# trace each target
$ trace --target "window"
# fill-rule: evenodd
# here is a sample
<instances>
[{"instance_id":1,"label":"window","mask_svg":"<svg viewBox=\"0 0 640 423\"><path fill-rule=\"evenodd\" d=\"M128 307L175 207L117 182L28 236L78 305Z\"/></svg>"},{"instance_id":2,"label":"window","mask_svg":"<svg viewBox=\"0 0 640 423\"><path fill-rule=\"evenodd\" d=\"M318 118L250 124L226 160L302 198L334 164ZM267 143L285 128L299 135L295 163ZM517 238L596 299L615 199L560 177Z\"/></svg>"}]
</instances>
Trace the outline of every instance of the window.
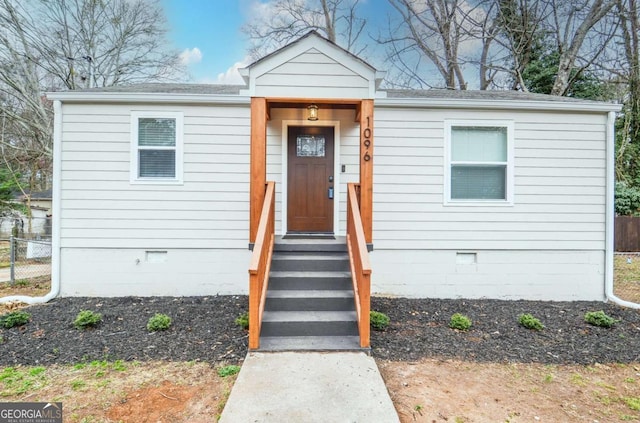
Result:
<instances>
[{"instance_id":1,"label":"window","mask_svg":"<svg viewBox=\"0 0 640 423\"><path fill-rule=\"evenodd\" d=\"M484 121L468 122L447 122L445 130L447 135L447 185L445 203L512 203L512 166L513 162L512 145L513 126L511 122L500 122Z\"/></svg>"},{"instance_id":2,"label":"window","mask_svg":"<svg viewBox=\"0 0 640 423\"><path fill-rule=\"evenodd\" d=\"M131 127L132 144L131 165L131 182L136 183L180 183L182 179L182 125L183 117L181 113L175 112L133 112Z\"/></svg>"}]
</instances>

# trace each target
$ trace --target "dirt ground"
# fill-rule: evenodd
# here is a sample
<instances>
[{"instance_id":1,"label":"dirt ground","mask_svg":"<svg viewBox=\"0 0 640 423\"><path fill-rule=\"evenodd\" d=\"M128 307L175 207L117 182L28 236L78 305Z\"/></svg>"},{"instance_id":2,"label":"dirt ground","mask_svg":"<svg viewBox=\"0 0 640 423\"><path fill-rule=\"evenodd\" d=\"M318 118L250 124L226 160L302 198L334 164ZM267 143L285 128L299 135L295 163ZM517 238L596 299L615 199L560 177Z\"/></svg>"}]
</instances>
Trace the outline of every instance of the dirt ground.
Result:
<instances>
[{"instance_id":1,"label":"dirt ground","mask_svg":"<svg viewBox=\"0 0 640 423\"><path fill-rule=\"evenodd\" d=\"M221 378L208 363L175 363L161 362L139 363L120 363L116 366L106 362L93 362L84 366L49 366L34 383L27 375L21 383L33 383L28 392L20 395L10 395L11 391L6 385L0 394L3 401L25 401L62 402L65 422L95 423L100 422L134 422L138 423L181 422L203 423L216 421L230 392L235 376Z\"/></svg>"},{"instance_id":2,"label":"dirt ground","mask_svg":"<svg viewBox=\"0 0 640 423\"><path fill-rule=\"evenodd\" d=\"M476 363L451 360L426 359L415 363L385 361L378 364L402 423L419 422L577 422L601 422L640 421L640 374L638 365L595 365L591 366L563 365Z\"/></svg>"},{"instance_id":3,"label":"dirt ground","mask_svg":"<svg viewBox=\"0 0 640 423\"><path fill-rule=\"evenodd\" d=\"M506 422L599 422L640 421L640 365L562 365L478 363L453 360L424 359L418 362L395 362L378 360L378 364L402 423L423 422ZM2 401L59 401L63 403L65 422L97 423L126 422L149 422L200 423L217 421L232 387L235 376L222 378L216 373L219 367L200 362L180 363L161 362L131 363L99 361L75 366L51 365L35 377L26 376L18 383L13 385L0 375ZM37 367L19 368L26 375L32 374ZM15 394L16 388L29 385L27 392Z\"/></svg>"}]
</instances>

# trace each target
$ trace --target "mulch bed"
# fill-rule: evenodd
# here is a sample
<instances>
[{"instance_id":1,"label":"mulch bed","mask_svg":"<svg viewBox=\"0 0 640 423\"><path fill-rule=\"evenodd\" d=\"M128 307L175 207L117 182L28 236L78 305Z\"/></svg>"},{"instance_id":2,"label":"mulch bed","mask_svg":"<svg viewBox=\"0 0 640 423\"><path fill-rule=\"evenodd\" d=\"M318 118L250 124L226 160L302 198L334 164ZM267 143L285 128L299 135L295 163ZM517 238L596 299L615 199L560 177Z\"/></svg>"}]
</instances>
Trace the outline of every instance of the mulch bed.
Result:
<instances>
[{"instance_id":1,"label":"mulch bed","mask_svg":"<svg viewBox=\"0 0 640 423\"><path fill-rule=\"evenodd\" d=\"M400 361L412 361L427 357L445 359L453 358L474 361L508 362L570 363L583 364L640 362L640 315L638 311L599 302L548 302L481 300L443 300L376 297L372 299L372 309L389 314L392 324L384 331L371 331L372 355L376 358ZM217 361L240 362L247 352L247 333L234 323L235 318L247 310L247 296L214 296L175 298L158 297L138 298L59 298L47 304L31 306L25 309L31 316L30 322L20 328L0 329L0 365L70 363L98 360L122 360ZM103 320L95 329L77 330L72 323L80 310L92 310L102 314ZM612 329L595 327L584 322L584 312L602 310L619 321ZM149 333L146 328L147 320L156 313L168 314L174 320L171 329L161 332ZM448 328L449 317L456 312L463 313L472 319L473 327L465 333ZM520 313L530 313L541 320L546 328L538 333L519 326L517 320Z\"/></svg>"}]
</instances>

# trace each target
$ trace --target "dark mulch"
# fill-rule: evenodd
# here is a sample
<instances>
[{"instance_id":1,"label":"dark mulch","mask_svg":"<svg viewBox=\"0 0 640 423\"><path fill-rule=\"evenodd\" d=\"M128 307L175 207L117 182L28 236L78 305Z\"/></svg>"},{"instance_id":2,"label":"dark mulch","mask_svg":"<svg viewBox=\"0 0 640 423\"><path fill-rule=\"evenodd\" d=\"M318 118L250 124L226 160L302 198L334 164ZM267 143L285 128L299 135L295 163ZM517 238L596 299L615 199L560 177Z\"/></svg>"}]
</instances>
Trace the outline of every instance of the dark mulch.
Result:
<instances>
[{"instance_id":1,"label":"dark mulch","mask_svg":"<svg viewBox=\"0 0 640 423\"><path fill-rule=\"evenodd\" d=\"M3 341L0 345L0 365L23 364L76 363L95 360L158 360L181 361L198 360L212 362L224 360L236 362L243 358L247 349L247 332L234 323L235 319L247 309L247 296L215 296L211 297L168 297L72 298L60 298L43 305L31 306L23 310L31 314L31 321L22 327L10 329L0 329ZM80 310L90 310L102 314L102 322L93 329L78 330L72 325ZM172 325L168 330L149 333L146 328L148 319L157 313L163 313L172 317Z\"/></svg>"},{"instance_id":2,"label":"dark mulch","mask_svg":"<svg viewBox=\"0 0 640 423\"><path fill-rule=\"evenodd\" d=\"M375 358L405 361L412 361L427 357L499 362L576 363L582 364L615 362L623 363L640 361L640 312L598 302L546 302L479 300L444 300L389 298L372 298L372 309L386 313L391 317L391 323L385 332L372 331L372 353ZM105 359L114 360L226 361L235 362L242 360L247 350L247 332L236 325L233 320L247 310L247 296L216 296L176 298L157 297L141 298L61 298L46 304L27 307L32 320L20 328L0 329L0 365L68 363ZM98 327L88 330L77 330L72 324L78 312L86 309L101 313L104 319ZM584 323L584 312L601 310L621 321L611 329L598 328ZM156 313L165 313L173 318L173 326L165 332L149 333L146 329L147 320ZM473 320L473 327L465 333L448 328L449 318L455 311L465 314ZM516 320L521 313L530 313L539 318L546 327L542 332L536 332L520 327Z\"/></svg>"},{"instance_id":3,"label":"dark mulch","mask_svg":"<svg viewBox=\"0 0 640 423\"><path fill-rule=\"evenodd\" d=\"M371 340L375 357L393 360L417 360L424 357L439 357L488 362L522 362L591 364L596 363L624 363L640 361L640 313L635 310L598 302L552 302L530 301L466 300L452 300L372 298L372 309L388 314L392 322L385 332L372 332ZM585 312L601 310L620 321L611 329L592 326L584 321ZM464 333L448 328L451 315L457 312L465 314L474 322L472 328ZM526 329L518 324L518 316L528 312L539 319L546 327L541 331Z\"/></svg>"}]
</instances>

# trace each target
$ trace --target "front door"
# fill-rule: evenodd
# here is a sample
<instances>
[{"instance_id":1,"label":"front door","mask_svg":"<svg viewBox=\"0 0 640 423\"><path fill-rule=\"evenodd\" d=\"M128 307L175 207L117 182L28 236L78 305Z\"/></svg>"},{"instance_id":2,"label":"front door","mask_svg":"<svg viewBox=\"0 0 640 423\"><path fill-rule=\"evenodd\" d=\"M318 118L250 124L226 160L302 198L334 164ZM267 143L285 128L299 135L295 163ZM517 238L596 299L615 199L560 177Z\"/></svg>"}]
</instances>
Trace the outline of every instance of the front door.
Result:
<instances>
[{"instance_id":1,"label":"front door","mask_svg":"<svg viewBox=\"0 0 640 423\"><path fill-rule=\"evenodd\" d=\"M334 161L334 127L289 126L288 131L288 210L288 232L310 232L333 233L333 199L335 190L333 177Z\"/></svg>"}]
</instances>

